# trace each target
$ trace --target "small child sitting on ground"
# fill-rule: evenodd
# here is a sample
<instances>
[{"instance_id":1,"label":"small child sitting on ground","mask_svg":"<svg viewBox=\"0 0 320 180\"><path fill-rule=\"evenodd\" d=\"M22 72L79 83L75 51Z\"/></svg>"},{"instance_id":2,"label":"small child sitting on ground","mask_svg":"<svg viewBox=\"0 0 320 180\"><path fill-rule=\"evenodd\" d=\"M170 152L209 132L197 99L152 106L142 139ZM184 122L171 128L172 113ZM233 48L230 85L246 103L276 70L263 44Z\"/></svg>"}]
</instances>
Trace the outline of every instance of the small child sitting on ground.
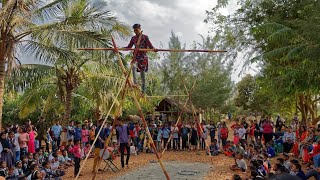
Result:
<instances>
[{"instance_id":1,"label":"small child sitting on ground","mask_svg":"<svg viewBox=\"0 0 320 180\"><path fill-rule=\"evenodd\" d=\"M234 171L237 170L242 170L240 171L245 172L247 169L247 165L244 159L242 154L236 154L235 159L235 164L232 165L231 164L230 169Z\"/></svg>"},{"instance_id":2,"label":"small child sitting on ground","mask_svg":"<svg viewBox=\"0 0 320 180\"><path fill-rule=\"evenodd\" d=\"M215 138L209 147L211 155L215 156L219 154L219 148L217 144L217 140ZM207 155L209 155L209 150L207 150Z\"/></svg>"}]
</instances>

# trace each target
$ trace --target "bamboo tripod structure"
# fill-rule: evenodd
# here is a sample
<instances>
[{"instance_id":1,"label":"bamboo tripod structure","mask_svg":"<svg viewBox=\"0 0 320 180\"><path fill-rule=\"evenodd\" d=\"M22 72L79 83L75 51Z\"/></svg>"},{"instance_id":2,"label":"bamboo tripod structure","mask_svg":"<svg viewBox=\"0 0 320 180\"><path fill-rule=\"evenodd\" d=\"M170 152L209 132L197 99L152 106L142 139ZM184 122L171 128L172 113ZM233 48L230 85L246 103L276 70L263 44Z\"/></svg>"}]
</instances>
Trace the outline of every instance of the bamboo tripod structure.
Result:
<instances>
[{"instance_id":1,"label":"bamboo tripod structure","mask_svg":"<svg viewBox=\"0 0 320 180\"><path fill-rule=\"evenodd\" d=\"M128 73L125 68L124 66L115 42L113 37L112 36L112 41L115 51L117 55L119 64L124 75L125 76L127 76L127 82L128 85L132 91L132 96L134 100L135 105L136 105L140 115L143 123L146 129L146 132L151 144L151 145L158 160L162 170L167 180L170 180L170 178L161 160L156 148L152 137L149 130L148 125L146 121L143 113L139 102L138 101L137 95L134 92L134 87L132 82L131 79L128 78L130 76L128 76L130 72ZM134 61L132 61L131 64L132 67L134 62Z\"/></svg>"},{"instance_id":2,"label":"bamboo tripod structure","mask_svg":"<svg viewBox=\"0 0 320 180\"><path fill-rule=\"evenodd\" d=\"M191 100L191 91L189 91L188 96L189 94L189 99L188 99L190 102L192 109L193 113L192 114L195 121L200 128L198 129L200 129L200 133L203 134L203 130L201 126L199 125L201 125L197 119L196 119L194 115L196 114L196 113L195 109ZM206 147L209 151L209 155L211 162L212 165L214 165L213 160L213 158L211 154L209 145L206 143L205 142L206 146ZM186 85L182 79L184 86L184 87L186 91L188 90L186 86Z\"/></svg>"},{"instance_id":3,"label":"bamboo tripod structure","mask_svg":"<svg viewBox=\"0 0 320 180\"><path fill-rule=\"evenodd\" d=\"M184 110L186 107L190 99L189 97L191 96L187 95L188 97L188 98L184 104L182 109L183 110L179 112L179 116L178 119L174 125L173 129L174 127L173 131L170 132L170 134L169 138L167 142L164 146L164 148L161 154L161 158L167 149L168 145L169 144L171 140L175 129L182 118L182 113L183 115ZM191 89L189 90L192 91L194 88L196 83L196 79L193 84ZM189 94L190 93L189 91L185 91Z\"/></svg>"},{"instance_id":4,"label":"bamboo tripod structure","mask_svg":"<svg viewBox=\"0 0 320 180\"><path fill-rule=\"evenodd\" d=\"M167 180L171 180L163 164L155 146L153 139L151 135L137 96L134 91L135 90L132 82L129 78L135 61L136 55L138 51L173 52L207 52L211 53L218 52L228 52L224 50L197 50L165 49L139 49L140 41L141 41L142 31L137 42L135 49L129 48L120 48L118 49L113 37L111 36L114 48L80 48L77 50L113 50L117 55L119 65L126 80L125 81L115 97L113 102L98 132L98 134L95 138L93 144L95 144L110 114L112 109L115 104L120 93L122 92L122 96L121 101L119 107L116 112L116 117L113 122L111 131L108 137L105 142L105 147L102 156L107 149L107 147L111 139L113 131L115 127L115 123L120 114L125 94L128 87L131 90L135 105L136 105L144 125L146 127L146 131L147 135L150 140L151 145L158 160L162 170ZM126 51L134 51L133 59L129 68L129 72L126 71L119 53L119 50ZM189 95L178 95L156 96L145 96L149 98L156 97L183 96L187 96L189 97L184 106L185 107L189 101L191 102L193 113L193 117L195 121L199 124L195 118L194 115L196 113L193 105L191 101L191 90L189 93L185 84L184 86ZM89 151L85 159L80 168L79 172L75 178L77 180L89 156L92 151L94 146L92 146ZM99 161L96 166L94 170L94 175L92 179L95 180L96 176L97 170L102 159L102 157L100 157ZM175 128L181 118L183 111L182 111L177 122L176 121ZM211 153L209 153L211 159L212 165L213 163ZM200 128L201 134L204 132L200 126ZM194 82L192 89L193 89L195 84ZM172 134L171 132L170 138L172 138ZM166 148L161 154L162 156ZM166 147L167 147L168 143L167 142Z\"/></svg>"}]
</instances>

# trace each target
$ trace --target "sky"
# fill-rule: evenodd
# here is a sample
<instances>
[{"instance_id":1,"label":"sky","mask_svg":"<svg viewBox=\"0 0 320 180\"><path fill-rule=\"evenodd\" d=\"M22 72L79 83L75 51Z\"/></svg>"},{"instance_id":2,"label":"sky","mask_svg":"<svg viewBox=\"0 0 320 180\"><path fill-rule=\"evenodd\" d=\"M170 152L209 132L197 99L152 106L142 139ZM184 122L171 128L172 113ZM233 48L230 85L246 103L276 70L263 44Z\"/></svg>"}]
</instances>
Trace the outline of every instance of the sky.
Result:
<instances>
[{"instance_id":1,"label":"sky","mask_svg":"<svg viewBox=\"0 0 320 180\"><path fill-rule=\"evenodd\" d=\"M122 22L131 26L136 23L140 23L144 34L148 35L151 41L156 48L162 44L164 48L168 47L169 39L172 31L177 35L182 43L186 43L188 49L193 41L201 41L200 34L205 36L211 33L209 30L211 25L203 22L206 17L205 11L213 8L216 4L216 0L132 0L134 1L126 0L105 0L108 4L108 9ZM232 76L232 80L236 82L240 80L243 75L247 73L254 74L252 70L247 71L239 77L239 73L242 66L239 60L239 63L235 63L239 68L234 70ZM227 8L221 10L221 13L226 14L232 13L236 6L236 0L233 0ZM119 46L125 46L129 42L122 41L118 41Z\"/></svg>"}]
</instances>

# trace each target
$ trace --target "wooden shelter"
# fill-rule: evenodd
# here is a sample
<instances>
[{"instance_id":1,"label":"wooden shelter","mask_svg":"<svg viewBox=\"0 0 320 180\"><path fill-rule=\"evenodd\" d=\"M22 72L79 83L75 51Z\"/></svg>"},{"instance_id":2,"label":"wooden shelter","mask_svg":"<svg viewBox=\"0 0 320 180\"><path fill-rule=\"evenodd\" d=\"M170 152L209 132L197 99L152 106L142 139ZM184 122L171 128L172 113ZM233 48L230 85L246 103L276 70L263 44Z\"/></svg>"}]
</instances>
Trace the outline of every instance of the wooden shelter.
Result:
<instances>
[{"instance_id":1,"label":"wooden shelter","mask_svg":"<svg viewBox=\"0 0 320 180\"><path fill-rule=\"evenodd\" d=\"M188 102L186 106L184 108L184 105L185 101L180 100L172 98L163 98L158 105L155 110L155 115L162 115L164 121L174 121L178 119L179 113L183 112L183 117L191 118L192 116L193 111L191 103ZM195 109L196 113L196 116L200 115L199 114L199 110L197 109Z\"/></svg>"}]
</instances>

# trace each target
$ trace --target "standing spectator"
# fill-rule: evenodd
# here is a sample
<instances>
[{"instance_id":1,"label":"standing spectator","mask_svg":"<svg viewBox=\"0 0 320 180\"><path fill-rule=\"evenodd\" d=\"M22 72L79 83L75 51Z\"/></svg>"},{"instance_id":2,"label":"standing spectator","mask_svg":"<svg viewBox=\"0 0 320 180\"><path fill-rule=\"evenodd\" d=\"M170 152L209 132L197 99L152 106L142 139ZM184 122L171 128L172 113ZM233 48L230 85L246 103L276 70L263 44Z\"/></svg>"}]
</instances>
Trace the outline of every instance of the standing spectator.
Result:
<instances>
[{"instance_id":1,"label":"standing spectator","mask_svg":"<svg viewBox=\"0 0 320 180\"><path fill-rule=\"evenodd\" d=\"M134 134L133 140L137 149L139 142L139 134L140 128L139 123L135 123L135 126L133 130Z\"/></svg>"},{"instance_id":2,"label":"standing spectator","mask_svg":"<svg viewBox=\"0 0 320 180\"><path fill-rule=\"evenodd\" d=\"M19 139L18 137L19 142L21 157L22 157L26 156L28 151L27 150L27 145L29 141L29 133L28 135L27 130L26 128L23 128L19 129Z\"/></svg>"},{"instance_id":3,"label":"standing spectator","mask_svg":"<svg viewBox=\"0 0 320 180\"><path fill-rule=\"evenodd\" d=\"M222 147L224 148L227 144L228 134L228 132L229 134L228 129L225 122L224 123L223 121L222 126L220 130L221 138L220 136L222 143Z\"/></svg>"},{"instance_id":4,"label":"standing spectator","mask_svg":"<svg viewBox=\"0 0 320 180\"><path fill-rule=\"evenodd\" d=\"M52 146L52 150L55 151L55 150L60 148L61 136L62 128L59 121L56 121L56 125L55 123L51 128L52 134L53 135L52 138L53 139Z\"/></svg>"},{"instance_id":5,"label":"standing spectator","mask_svg":"<svg viewBox=\"0 0 320 180\"><path fill-rule=\"evenodd\" d=\"M249 126L247 122L245 117L241 119L243 120L242 121L240 127L242 125L246 131L248 129L248 125ZM248 135L247 131L245 133L245 138L243 139L247 140ZM241 139L241 138L240 137L240 139Z\"/></svg>"},{"instance_id":6,"label":"standing spectator","mask_svg":"<svg viewBox=\"0 0 320 180\"><path fill-rule=\"evenodd\" d=\"M201 149L204 150L206 149L206 142L208 135L208 131L206 127L205 126L204 124L202 127L203 130L201 136Z\"/></svg>"},{"instance_id":7,"label":"standing spectator","mask_svg":"<svg viewBox=\"0 0 320 180\"><path fill-rule=\"evenodd\" d=\"M76 177L79 172L80 168L81 154L81 148L80 141L76 141L74 144L74 147L69 150L72 154L73 152L74 158L74 177ZM85 128L85 125L84 126Z\"/></svg>"},{"instance_id":8,"label":"standing spectator","mask_svg":"<svg viewBox=\"0 0 320 180\"><path fill-rule=\"evenodd\" d=\"M212 124L211 122L210 130L209 128L210 134L211 142L212 144L215 138L216 127L213 122Z\"/></svg>"},{"instance_id":9,"label":"standing spectator","mask_svg":"<svg viewBox=\"0 0 320 180\"><path fill-rule=\"evenodd\" d=\"M118 120L116 129L117 131L118 141L120 145L121 161L121 165L123 169L124 167L124 152L126 148L127 153L126 164L127 167L129 167L129 163L130 153L130 146L129 144L130 140L130 136L129 129L127 125L128 124L123 124L122 122Z\"/></svg>"},{"instance_id":10,"label":"standing spectator","mask_svg":"<svg viewBox=\"0 0 320 180\"><path fill-rule=\"evenodd\" d=\"M217 124L218 130L217 128L218 134L218 145L220 145L221 141L221 134L222 122L218 122Z\"/></svg>"},{"instance_id":11,"label":"standing spectator","mask_svg":"<svg viewBox=\"0 0 320 180\"><path fill-rule=\"evenodd\" d=\"M246 143L246 130L243 124L241 124L239 129L238 130L239 141L240 141L242 147L245 147Z\"/></svg>"},{"instance_id":12,"label":"standing spectator","mask_svg":"<svg viewBox=\"0 0 320 180\"><path fill-rule=\"evenodd\" d=\"M81 142L81 136L82 138L81 134L82 128L80 127L81 123L78 121L76 122L75 133L74 138L74 142L79 141Z\"/></svg>"},{"instance_id":13,"label":"standing spectator","mask_svg":"<svg viewBox=\"0 0 320 180\"><path fill-rule=\"evenodd\" d=\"M175 150L179 150L179 143L180 145L179 136L179 131L178 127L173 127L172 131L173 133L173 149Z\"/></svg>"},{"instance_id":14,"label":"standing spectator","mask_svg":"<svg viewBox=\"0 0 320 180\"><path fill-rule=\"evenodd\" d=\"M190 130L188 127L187 128L184 122L183 125L181 129L182 145L182 150L184 150L188 149L188 137Z\"/></svg>"},{"instance_id":15,"label":"standing spectator","mask_svg":"<svg viewBox=\"0 0 320 180\"><path fill-rule=\"evenodd\" d=\"M168 124L165 124L162 129L162 136L164 143L164 148L167 148L169 151L170 147L168 141L170 133L170 131L167 125Z\"/></svg>"},{"instance_id":16,"label":"standing spectator","mask_svg":"<svg viewBox=\"0 0 320 180\"><path fill-rule=\"evenodd\" d=\"M29 138L28 147L28 153L33 153L37 152L35 150L35 139L37 136L37 132L33 131L33 127L31 126L29 126L28 129Z\"/></svg>"},{"instance_id":17,"label":"standing spectator","mask_svg":"<svg viewBox=\"0 0 320 180\"><path fill-rule=\"evenodd\" d=\"M8 167L12 167L13 165L13 152L11 150L11 146L10 142L7 137L6 133L2 133L4 132L0 133L0 142L2 146L3 150L2 150L0 159L1 161L5 161L7 166Z\"/></svg>"},{"instance_id":18,"label":"standing spectator","mask_svg":"<svg viewBox=\"0 0 320 180\"><path fill-rule=\"evenodd\" d=\"M160 125L156 128L158 129L157 140L157 151L159 151L162 149L161 145L162 145L161 141L162 143L162 138L163 132L161 126Z\"/></svg>"},{"instance_id":19,"label":"standing spectator","mask_svg":"<svg viewBox=\"0 0 320 180\"><path fill-rule=\"evenodd\" d=\"M15 137L15 135L13 131L12 130L9 134L9 140L11 147L11 149L9 150L11 150L13 154L12 153L13 157L13 163L14 163L18 160L20 160L20 149L18 141ZM18 154L17 152L18 150Z\"/></svg>"},{"instance_id":20,"label":"standing spectator","mask_svg":"<svg viewBox=\"0 0 320 180\"><path fill-rule=\"evenodd\" d=\"M196 125L194 125L193 127L192 125L191 133L190 142L191 146L190 148L191 150L195 150L197 149L197 145L198 135Z\"/></svg>"},{"instance_id":21,"label":"standing spectator","mask_svg":"<svg viewBox=\"0 0 320 180\"><path fill-rule=\"evenodd\" d=\"M68 126L67 127L67 141L72 140L73 141L74 140L75 130L74 121L70 121Z\"/></svg>"},{"instance_id":22,"label":"standing spectator","mask_svg":"<svg viewBox=\"0 0 320 180\"><path fill-rule=\"evenodd\" d=\"M89 133L90 139L90 143L92 146L95 139L95 126L92 126Z\"/></svg>"},{"instance_id":23,"label":"standing spectator","mask_svg":"<svg viewBox=\"0 0 320 180\"><path fill-rule=\"evenodd\" d=\"M269 118L267 118L263 124L262 126L263 130L263 134L265 142L265 144L270 143L268 142L272 141L273 137L273 126Z\"/></svg>"},{"instance_id":24,"label":"standing spectator","mask_svg":"<svg viewBox=\"0 0 320 180\"><path fill-rule=\"evenodd\" d=\"M82 125L81 135L82 147L85 147L88 142L89 132L87 129L85 124Z\"/></svg>"},{"instance_id":25,"label":"standing spectator","mask_svg":"<svg viewBox=\"0 0 320 180\"><path fill-rule=\"evenodd\" d=\"M20 127L17 127L17 131L14 135L14 144L13 142L14 146L15 158L15 162L19 161L20 159L20 150L19 139L19 135Z\"/></svg>"},{"instance_id":26,"label":"standing spectator","mask_svg":"<svg viewBox=\"0 0 320 180\"><path fill-rule=\"evenodd\" d=\"M101 119L98 121L97 128L95 130L95 134L96 138L98 136L97 140L94 145L95 147L94 151L94 155L95 159L94 158L93 172L97 172L96 171L100 164L100 159L101 161L99 154L100 154L100 150L104 148L104 143L105 139L104 134L104 128L102 127L103 119ZM99 130L101 129L101 131ZM100 134L99 132L100 131Z\"/></svg>"}]
</instances>

